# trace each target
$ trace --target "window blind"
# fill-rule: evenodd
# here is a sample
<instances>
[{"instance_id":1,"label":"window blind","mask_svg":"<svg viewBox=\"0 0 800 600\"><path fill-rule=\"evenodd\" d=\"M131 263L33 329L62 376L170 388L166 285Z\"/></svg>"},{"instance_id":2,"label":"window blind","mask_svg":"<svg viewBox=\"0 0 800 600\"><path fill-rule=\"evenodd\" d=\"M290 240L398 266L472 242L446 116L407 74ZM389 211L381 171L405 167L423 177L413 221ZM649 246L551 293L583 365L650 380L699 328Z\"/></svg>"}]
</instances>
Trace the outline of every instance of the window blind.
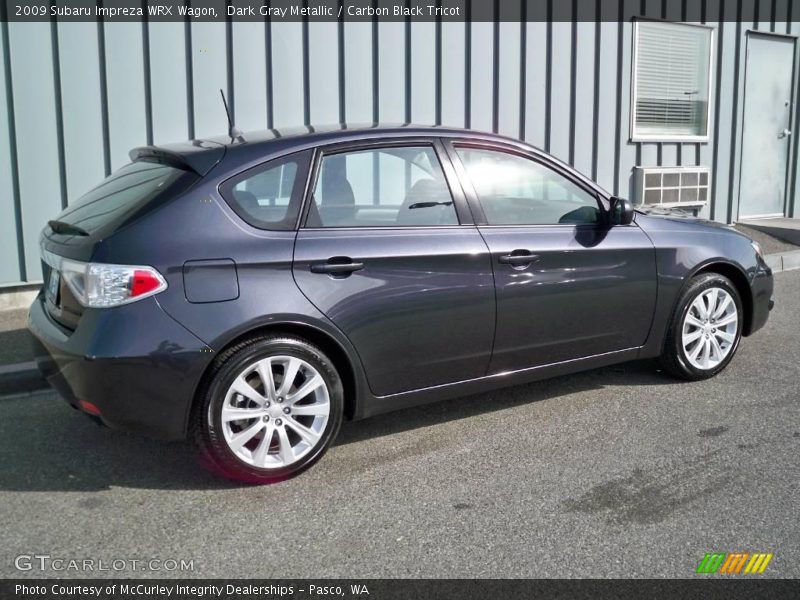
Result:
<instances>
[{"instance_id":1,"label":"window blind","mask_svg":"<svg viewBox=\"0 0 800 600\"><path fill-rule=\"evenodd\" d=\"M637 25L636 54L634 136L658 137L707 136L709 91L709 70L711 55L711 30L682 24L639 21Z\"/></svg>"}]
</instances>

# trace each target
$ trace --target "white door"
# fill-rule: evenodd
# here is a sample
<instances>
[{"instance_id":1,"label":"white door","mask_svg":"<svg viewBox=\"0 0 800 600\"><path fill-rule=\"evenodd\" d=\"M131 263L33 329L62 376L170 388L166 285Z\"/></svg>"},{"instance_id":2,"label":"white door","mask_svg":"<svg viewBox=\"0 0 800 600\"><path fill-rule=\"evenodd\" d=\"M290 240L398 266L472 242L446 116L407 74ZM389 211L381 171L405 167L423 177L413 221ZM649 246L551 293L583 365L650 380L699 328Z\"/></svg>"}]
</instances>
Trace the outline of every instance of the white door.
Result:
<instances>
[{"instance_id":1,"label":"white door","mask_svg":"<svg viewBox=\"0 0 800 600\"><path fill-rule=\"evenodd\" d=\"M790 37L749 32L747 43L742 155L739 200L739 218L777 216L783 216L784 211L788 152L791 137L792 81L795 47L795 39Z\"/></svg>"}]
</instances>

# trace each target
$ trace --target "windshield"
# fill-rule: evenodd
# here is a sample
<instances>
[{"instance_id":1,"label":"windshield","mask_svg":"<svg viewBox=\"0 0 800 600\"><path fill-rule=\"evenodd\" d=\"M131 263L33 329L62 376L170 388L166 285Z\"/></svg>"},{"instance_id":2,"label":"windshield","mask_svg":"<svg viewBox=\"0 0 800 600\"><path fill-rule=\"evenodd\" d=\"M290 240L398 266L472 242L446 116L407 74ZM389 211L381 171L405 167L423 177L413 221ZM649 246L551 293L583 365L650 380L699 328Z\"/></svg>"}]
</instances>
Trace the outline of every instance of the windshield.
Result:
<instances>
[{"instance_id":1,"label":"windshield","mask_svg":"<svg viewBox=\"0 0 800 600\"><path fill-rule=\"evenodd\" d=\"M75 202L54 220L75 226L91 234L97 232L102 228L108 228L109 232L123 225L156 200L170 197L187 189L198 178L195 174L172 166L154 162L140 161L126 165L115 172Z\"/></svg>"}]
</instances>

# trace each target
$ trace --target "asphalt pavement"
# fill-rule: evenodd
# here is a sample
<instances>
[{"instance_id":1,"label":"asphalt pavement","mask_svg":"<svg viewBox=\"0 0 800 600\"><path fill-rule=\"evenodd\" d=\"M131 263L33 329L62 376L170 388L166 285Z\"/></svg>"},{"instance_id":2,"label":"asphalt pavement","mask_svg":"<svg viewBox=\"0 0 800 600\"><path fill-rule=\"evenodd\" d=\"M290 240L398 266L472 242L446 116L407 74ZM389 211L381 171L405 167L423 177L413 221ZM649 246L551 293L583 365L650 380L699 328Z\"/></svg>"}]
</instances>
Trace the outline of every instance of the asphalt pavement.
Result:
<instances>
[{"instance_id":1,"label":"asphalt pavement","mask_svg":"<svg viewBox=\"0 0 800 600\"><path fill-rule=\"evenodd\" d=\"M0 567L1 577L79 576L312 577L699 577L694 572L706 552L769 552L775 555L762 577L800 577L800 525L797 518L800 465L800 270L776 275L776 306L766 328L743 342L730 367L715 379L698 383L677 382L658 372L652 362L633 363L417 408L345 425L336 446L312 469L294 480L267 487L240 486L219 480L199 469L188 445L160 443L100 428L49 393L0 400L0 521L3 542ZM39 553L58 558L192 560L193 571L95 572L15 570L15 556Z\"/></svg>"}]
</instances>

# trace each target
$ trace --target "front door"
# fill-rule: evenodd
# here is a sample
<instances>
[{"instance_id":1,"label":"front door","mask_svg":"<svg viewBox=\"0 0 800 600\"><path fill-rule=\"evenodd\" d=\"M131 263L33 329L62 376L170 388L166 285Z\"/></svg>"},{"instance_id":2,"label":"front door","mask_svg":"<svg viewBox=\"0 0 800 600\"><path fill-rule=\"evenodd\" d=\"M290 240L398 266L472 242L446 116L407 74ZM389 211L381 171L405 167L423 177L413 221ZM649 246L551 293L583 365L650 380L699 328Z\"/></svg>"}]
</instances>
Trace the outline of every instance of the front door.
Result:
<instances>
[{"instance_id":1,"label":"front door","mask_svg":"<svg viewBox=\"0 0 800 600\"><path fill-rule=\"evenodd\" d=\"M497 292L497 326L490 373L522 369L639 347L644 344L650 329L656 296L655 250L650 240L635 224L610 227L605 225L601 207L595 192L584 187L544 163L527 156L490 148L460 146L456 143L455 150L463 166L464 177L472 183L472 195L481 223L479 229L491 251Z\"/></svg>"},{"instance_id":2,"label":"front door","mask_svg":"<svg viewBox=\"0 0 800 600\"><path fill-rule=\"evenodd\" d=\"M784 215L787 163L791 132L792 86L795 43L794 38L750 32L748 36L745 89L740 193L739 198L739 219Z\"/></svg>"},{"instance_id":3,"label":"front door","mask_svg":"<svg viewBox=\"0 0 800 600\"><path fill-rule=\"evenodd\" d=\"M487 247L475 225L458 223L469 221L469 212L459 189L451 193L441 165L453 171L448 162L442 163L433 143L403 144L350 148L322 153L313 195L310 200L304 227L298 232L293 267L294 278L306 297L350 338L361 360L371 389L378 397L486 375L494 333L495 303L492 269Z\"/></svg>"}]
</instances>

